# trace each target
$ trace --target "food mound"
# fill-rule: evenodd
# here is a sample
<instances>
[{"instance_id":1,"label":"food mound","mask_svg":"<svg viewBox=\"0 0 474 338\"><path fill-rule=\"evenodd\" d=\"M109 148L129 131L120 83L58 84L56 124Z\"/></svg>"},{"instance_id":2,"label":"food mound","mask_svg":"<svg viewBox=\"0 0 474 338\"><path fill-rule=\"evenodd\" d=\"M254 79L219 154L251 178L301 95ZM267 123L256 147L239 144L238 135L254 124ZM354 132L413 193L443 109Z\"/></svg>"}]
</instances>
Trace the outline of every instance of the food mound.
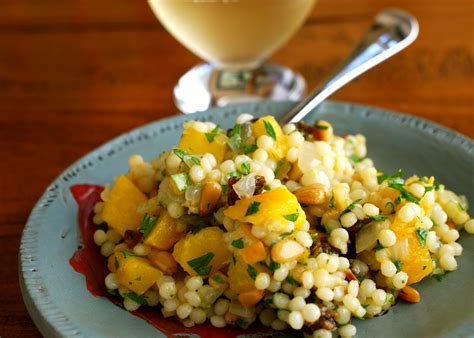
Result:
<instances>
[{"instance_id":1,"label":"food mound","mask_svg":"<svg viewBox=\"0 0 474 338\"><path fill-rule=\"evenodd\" d=\"M108 274L104 282L107 291L121 295L126 310L134 311L143 306L154 307L166 317L175 317L187 328L209 321L215 327L236 326L246 328L256 321L274 330L302 330L316 337L330 337L333 331L344 337L355 336L356 330L351 318L367 319L385 314L399 299L416 304L422 297L412 285L430 276L438 277L457 269L456 257L462 254L462 246L457 242L461 229L474 233L474 222L467 213L467 200L444 188L434 177L414 176L404 179L402 170L390 175L378 171L366 154L365 138L361 135L335 136L329 122L318 121L313 125L302 123L280 126L271 115L256 119L248 113L238 116L236 125L227 131L210 122L187 121L178 145L146 163L139 154L129 157L129 173L116 177L113 184L102 191L101 201L95 204L93 221L97 226L93 240L107 260Z\"/></svg>"}]
</instances>

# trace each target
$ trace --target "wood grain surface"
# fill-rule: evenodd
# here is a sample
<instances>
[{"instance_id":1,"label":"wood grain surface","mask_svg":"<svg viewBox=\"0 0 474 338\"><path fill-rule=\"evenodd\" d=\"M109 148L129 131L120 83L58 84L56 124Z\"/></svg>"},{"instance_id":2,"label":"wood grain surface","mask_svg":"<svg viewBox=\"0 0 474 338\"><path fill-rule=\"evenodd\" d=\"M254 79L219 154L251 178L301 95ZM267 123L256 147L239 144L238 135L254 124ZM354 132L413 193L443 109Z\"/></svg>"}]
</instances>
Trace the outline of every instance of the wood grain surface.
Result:
<instances>
[{"instance_id":1,"label":"wood grain surface","mask_svg":"<svg viewBox=\"0 0 474 338\"><path fill-rule=\"evenodd\" d=\"M48 184L66 167L78 158L114 136L156 119L178 113L172 102L172 88L179 76L200 60L178 44L162 27L152 14L145 0L82 0L70 1L48 0L0 0L0 185L0 337L34 337L40 335L30 318L22 300L18 280L18 249L22 230L32 207ZM473 98L474 52L473 34L474 4L472 0L443 1L439 0L320 0L302 29L274 55L273 59L298 70L307 78L310 89L340 60L344 57L368 26L373 16L384 7L396 5L413 13L419 20L421 29L419 39L404 52L364 75L337 93L333 98L403 111L435 121L474 138Z\"/></svg>"}]
</instances>

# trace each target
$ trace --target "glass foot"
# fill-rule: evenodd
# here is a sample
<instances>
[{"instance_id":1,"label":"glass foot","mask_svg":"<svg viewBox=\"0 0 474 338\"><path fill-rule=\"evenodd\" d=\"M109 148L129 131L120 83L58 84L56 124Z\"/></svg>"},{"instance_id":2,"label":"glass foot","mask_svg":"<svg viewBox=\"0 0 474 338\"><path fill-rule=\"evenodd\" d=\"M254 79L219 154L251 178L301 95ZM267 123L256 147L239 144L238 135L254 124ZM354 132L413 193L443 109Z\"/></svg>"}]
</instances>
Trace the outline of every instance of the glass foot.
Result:
<instances>
[{"instance_id":1,"label":"glass foot","mask_svg":"<svg viewBox=\"0 0 474 338\"><path fill-rule=\"evenodd\" d=\"M186 114L202 111L214 106L224 106L228 104L266 100L285 101L297 101L304 97L306 86L306 82L300 74L284 66L272 63L266 63L254 70L218 69L209 64L200 64L194 67L182 76L174 89L174 97L175 103L179 110Z\"/></svg>"}]
</instances>

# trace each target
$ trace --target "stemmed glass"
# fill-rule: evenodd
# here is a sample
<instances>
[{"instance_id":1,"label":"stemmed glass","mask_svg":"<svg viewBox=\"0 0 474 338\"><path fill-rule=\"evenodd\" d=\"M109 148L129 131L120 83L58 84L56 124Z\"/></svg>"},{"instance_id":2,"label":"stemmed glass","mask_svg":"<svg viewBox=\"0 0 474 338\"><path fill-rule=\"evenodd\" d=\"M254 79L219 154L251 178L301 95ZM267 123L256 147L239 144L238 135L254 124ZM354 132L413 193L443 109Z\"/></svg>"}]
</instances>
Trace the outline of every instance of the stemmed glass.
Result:
<instances>
[{"instance_id":1,"label":"stemmed glass","mask_svg":"<svg viewBox=\"0 0 474 338\"><path fill-rule=\"evenodd\" d=\"M222 106L232 103L254 101L265 99L280 100L299 100L304 94L306 85L302 76L287 67L267 61L270 55L285 43L299 29L310 12L316 0L148 0L149 5L164 27L182 44L192 52L207 62L195 66L182 76L174 89L174 97L177 107L184 113L191 113L204 110L212 106Z\"/></svg>"}]
</instances>

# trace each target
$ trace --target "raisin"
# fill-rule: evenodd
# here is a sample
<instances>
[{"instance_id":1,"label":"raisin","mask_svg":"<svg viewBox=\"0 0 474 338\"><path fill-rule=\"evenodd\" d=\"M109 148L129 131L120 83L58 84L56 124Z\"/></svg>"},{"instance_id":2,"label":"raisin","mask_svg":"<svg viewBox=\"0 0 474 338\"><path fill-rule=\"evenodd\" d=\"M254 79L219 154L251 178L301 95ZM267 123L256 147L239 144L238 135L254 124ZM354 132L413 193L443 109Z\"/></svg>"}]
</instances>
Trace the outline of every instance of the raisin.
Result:
<instances>
[{"instance_id":1,"label":"raisin","mask_svg":"<svg viewBox=\"0 0 474 338\"><path fill-rule=\"evenodd\" d=\"M124 241L127 245L128 247L132 248L137 244L138 244L141 239L143 235L141 232L132 230L126 230L126 231L124 235Z\"/></svg>"}]
</instances>

